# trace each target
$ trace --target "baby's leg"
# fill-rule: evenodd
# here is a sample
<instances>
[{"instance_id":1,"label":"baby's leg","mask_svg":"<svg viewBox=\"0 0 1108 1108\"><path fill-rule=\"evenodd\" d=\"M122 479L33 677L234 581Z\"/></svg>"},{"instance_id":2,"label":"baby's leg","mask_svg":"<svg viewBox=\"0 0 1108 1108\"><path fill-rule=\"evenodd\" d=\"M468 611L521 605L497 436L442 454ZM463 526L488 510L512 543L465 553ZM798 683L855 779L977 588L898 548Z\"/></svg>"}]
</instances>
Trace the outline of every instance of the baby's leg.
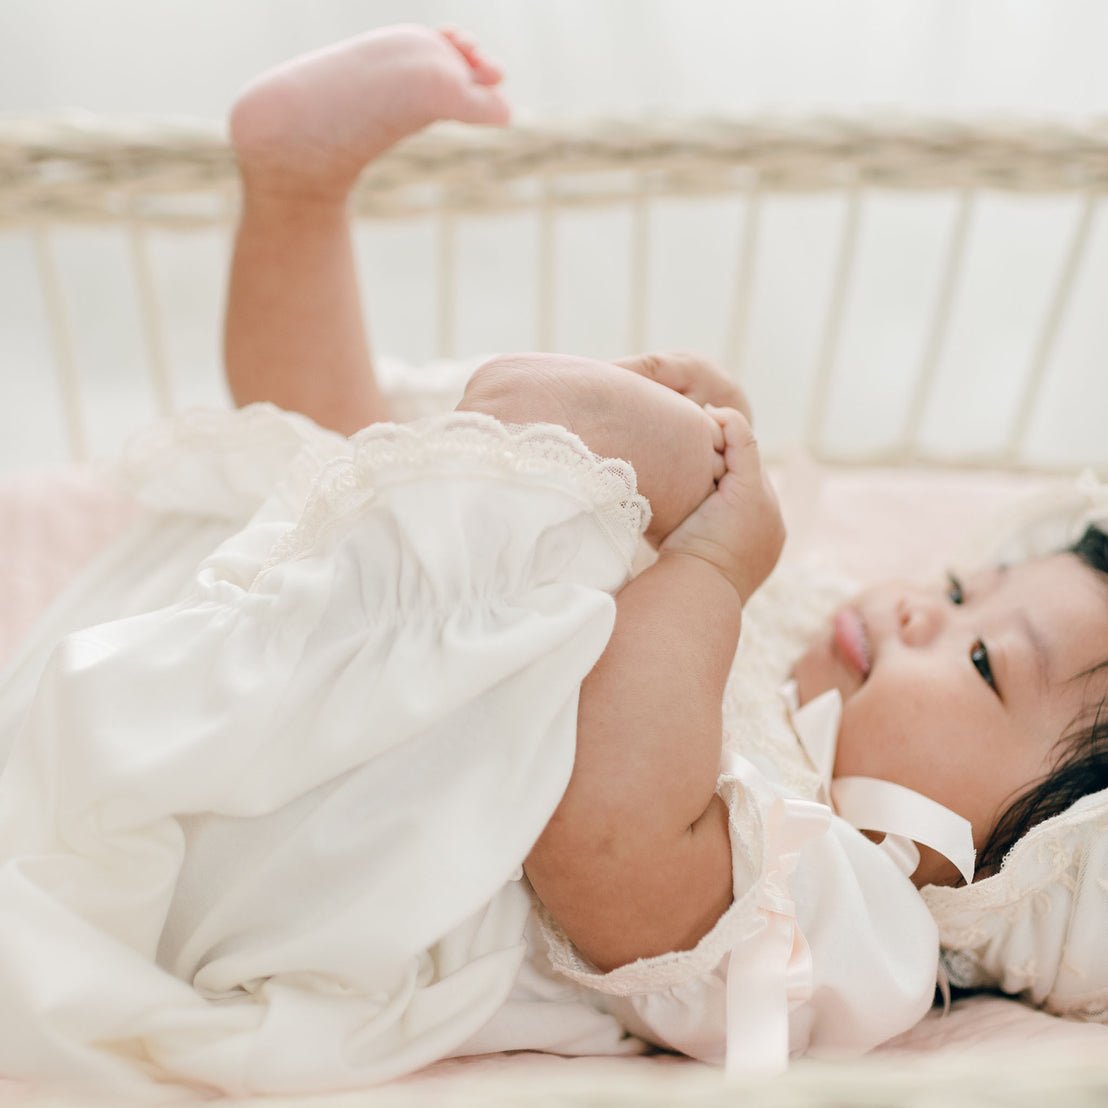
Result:
<instances>
[{"instance_id":1,"label":"baby's leg","mask_svg":"<svg viewBox=\"0 0 1108 1108\"><path fill-rule=\"evenodd\" d=\"M465 35L412 26L377 31L301 58L263 75L245 89L231 111L230 130L242 177L243 202L232 267L225 328L225 356L229 386L236 404L265 400L307 414L321 424L347 434L388 415L372 371L361 307L347 213L347 197L364 165L399 140L439 118L500 125L508 121L508 105L495 87L501 75Z\"/></svg>"},{"instance_id":2,"label":"baby's leg","mask_svg":"<svg viewBox=\"0 0 1108 1108\"><path fill-rule=\"evenodd\" d=\"M697 404L672 389L610 363L566 355L522 354L499 358L481 367L470 381L458 409L483 411L507 423L552 422L572 430L597 454L625 459L635 467L639 490L650 500L653 516L646 537L657 545L710 494L725 470L723 428Z\"/></svg>"}]
</instances>

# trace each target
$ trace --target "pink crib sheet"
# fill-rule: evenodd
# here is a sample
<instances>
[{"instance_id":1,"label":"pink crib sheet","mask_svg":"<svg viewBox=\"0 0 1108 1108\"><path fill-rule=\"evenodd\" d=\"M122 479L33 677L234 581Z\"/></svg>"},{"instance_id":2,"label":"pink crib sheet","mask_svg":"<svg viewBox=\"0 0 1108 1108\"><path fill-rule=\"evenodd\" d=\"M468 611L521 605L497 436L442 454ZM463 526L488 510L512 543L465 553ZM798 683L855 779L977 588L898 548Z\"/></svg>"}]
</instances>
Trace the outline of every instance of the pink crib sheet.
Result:
<instances>
[{"instance_id":1,"label":"pink crib sheet","mask_svg":"<svg viewBox=\"0 0 1108 1108\"><path fill-rule=\"evenodd\" d=\"M862 470L822 471L795 465L777 475L790 535L786 557L813 559L864 580L891 574L914 577L942 571L942 553L985 515L1027 493L1052 487L1050 479L991 474L976 475ZM88 471L75 470L11 476L0 480L0 663L6 661L40 612L84 564L126 525L135 510ZM916 1027L871 1055L874 1065L921 1056L961 1059L1017 1058L1026 1063L1028 1047L1053 1057L1059 1051L1100 1068L1108 1057L1108 1026L1064 1021L1003 997L980 996L958 1001L946 1017L936 1009ZM396 1092L424 1090L430 1101L439 1102L439 1092L475 1089L472 1103L518 1103L518 1079L526 1081L531 1074L544 1085L552 1072L582 1082L626 1074L637 1082L647 1073L668 1080L670 1074L689 1075L708 1068L687 1060L662 1057L611 1059L557 1059L527 1053L443 1061L398 1083ZM0 1085L3 1103L33 1103L39 1093ZM338 1094L334 1108L349 1102ZM508 1089L501 1102L493 1092ZM320 1106L332 1098L312 1098Z\"/></svg>"}]
</instances>

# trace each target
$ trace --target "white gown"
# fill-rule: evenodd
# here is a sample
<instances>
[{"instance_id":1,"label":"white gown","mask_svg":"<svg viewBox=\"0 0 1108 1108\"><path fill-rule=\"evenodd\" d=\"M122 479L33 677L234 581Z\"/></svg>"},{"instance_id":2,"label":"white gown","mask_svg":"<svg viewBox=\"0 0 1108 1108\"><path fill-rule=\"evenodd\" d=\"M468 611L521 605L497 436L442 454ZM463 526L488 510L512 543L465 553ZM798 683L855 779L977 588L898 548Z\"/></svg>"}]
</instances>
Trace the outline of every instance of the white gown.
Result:
<instances>
[{"instance_id":1,"label":"white gown","mask_svg":"<svg viewBox=\"0 0 1108 1108\"><path fill-rule=\"evenodd\" d=\"M790 843L783 789L735 772L720 779L731 808L737 902L696 949L598 975L536 910L519 867L561 797L573 764L578 686L604 649L648 508L626 463L596 458L571 434L549 426L509 429L473 413L371 428L348 440L259 405L237 414L183 421L132 449L125 462L137 499L157 507L70 589L23 647L0 688L0 917L0 1074L150 1088L150 1081L186 1081L236 1094L334 1089L378 1082L456 1053L525 1047L591 1054L639 1049L628 1033L722 1062L729 1021L755 1027L779 1007L792 1048L866 1049L914 1022L929 1005L937 946L923 903L880 850L826 812ZM789 980L760 979L773 890L804 889L788 939ZM785 838L769 828L772 812L785 813Z\"/></svg>"}]
</instances>

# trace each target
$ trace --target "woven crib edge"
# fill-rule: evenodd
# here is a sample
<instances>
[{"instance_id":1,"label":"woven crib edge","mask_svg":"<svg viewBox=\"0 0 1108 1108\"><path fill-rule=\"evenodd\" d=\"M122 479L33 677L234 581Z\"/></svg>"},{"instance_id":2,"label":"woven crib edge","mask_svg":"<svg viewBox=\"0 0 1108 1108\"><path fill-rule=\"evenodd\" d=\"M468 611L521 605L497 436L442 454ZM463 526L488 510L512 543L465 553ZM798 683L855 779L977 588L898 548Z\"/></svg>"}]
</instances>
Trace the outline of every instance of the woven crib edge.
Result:
<instances>
[{"instance_id":1,"label":"woven crib edge","mask_svg":"<svg viewBox=\"0 0 1108 1108\"><path fill-rule=\"evenodd\" d=\"M794 116L766 113L747 117L700 116L522 122L503 130L438 125L405 141L371 166L360 183L354 207L361 216L409 215L430 210L481 212L535 203L534 193L519 192L521 182L538 182L542 203L563 207L606 203L641 194L677 196L723 193L755 184L766 191L812 191L854 186L913 190L981 188L1033 193L1100 191L1108 184L1108 120L1068 121L1012 117L980 121L883 114L868 116ZM7 225L35 221L117 222L141 215L147 222L173 224L219 222L238 193L235 161L222 126L188 119L110 119L79 113L0 116L0 223ZM223 201L207 208L166 203L166 197L205 194ZM636 175L632 182L611 180L620 173Z\"/></svg>"}]
</instances>

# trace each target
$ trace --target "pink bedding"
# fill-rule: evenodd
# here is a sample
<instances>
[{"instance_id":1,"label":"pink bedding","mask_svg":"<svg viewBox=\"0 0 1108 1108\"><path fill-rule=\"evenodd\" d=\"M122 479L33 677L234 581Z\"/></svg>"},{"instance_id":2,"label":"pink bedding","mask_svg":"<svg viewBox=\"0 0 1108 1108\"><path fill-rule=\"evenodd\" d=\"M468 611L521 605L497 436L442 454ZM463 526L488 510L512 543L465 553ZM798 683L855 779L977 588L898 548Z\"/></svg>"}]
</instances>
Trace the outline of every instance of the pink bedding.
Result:
<instances>
[{"instance_id":1,"label":"pink bedding","mask_svg":"<svg viewBox=\"0 0 1108 1108\"><path fill-rule=\"evenodd\" d=\"M0 667L4 664L39 614L83 565L121 530L133 512L129 503L113 493L91 472L76 469L24 474L0 478Z\"/></svg>"},{"instance_id":2,"label":"pink bedding","mask_svg":"<svg viewBox=\"0 0 1108 1108\"><path fill-rule=\"evenodd\" d=\"M1034 489L1050 488L1051 481L1005 475L867 471L822 471L796 463L777 474L784 510L791 529L786 557L814 559L864 580L891 573L910 577L940 572L944 553L987 514ZM0 662L4 662L39 613L83 564L123 527L131 514L130 505L111 493L90 472L70 471L11 476L0 480ZM1063 1049L1095 1063L1108 1056L1108 1026L1068 1023L1003 998L982 996L960 1001L945 1018L936 1010L912 1031L887 1044L877 1055L904 1057L904 1052L940 1053L953 1059L990 1048L1023 1050L1028 1044ZM521 1073L527 1066L562 1066L556 1071L584 1075L600 1064L608 1072L642 1072L645 1067L697 1067L697 1063L653 1059L593 1060L542 1060L531 1054L442 1062L400 1084L426 1084L430 1094L438 1082L476 1075L495 1081Z\"/></svg>"}]
</instances>

